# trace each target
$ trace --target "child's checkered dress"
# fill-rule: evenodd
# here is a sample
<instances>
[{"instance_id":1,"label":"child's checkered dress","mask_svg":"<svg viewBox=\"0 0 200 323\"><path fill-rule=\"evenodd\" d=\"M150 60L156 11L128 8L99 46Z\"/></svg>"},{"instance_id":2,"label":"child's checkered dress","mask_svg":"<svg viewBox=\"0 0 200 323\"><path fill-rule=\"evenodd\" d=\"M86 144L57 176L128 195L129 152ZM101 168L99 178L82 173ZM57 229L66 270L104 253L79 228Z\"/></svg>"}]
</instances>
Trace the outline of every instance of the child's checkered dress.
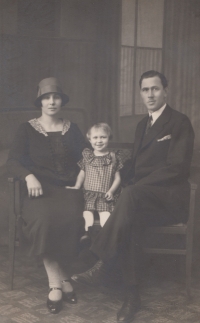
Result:
<instances>
[{"instance_id":1,"label":"child's checkered dress","mask_svg":"<svg viewBox=\"0 0 200 323\"><path fill-rule=\"evenodd\" d=\"M88 149L84 149L83 154L83 158L78 164L81 169L85 171L84 190L85 206L85 210L96 210L100 212L106 211L111 212L114 208L114 206L120 191L120 189L116 190L114 197L114 201L107 201L105 198L105 194L110 188L114 180L114 176L116 172L120 170L123 166L120 158L118 153L115 153L115 162L113 159L110 152L106 155L102 156L95 156L92 150Z\"/></svg>"}]
</instances>

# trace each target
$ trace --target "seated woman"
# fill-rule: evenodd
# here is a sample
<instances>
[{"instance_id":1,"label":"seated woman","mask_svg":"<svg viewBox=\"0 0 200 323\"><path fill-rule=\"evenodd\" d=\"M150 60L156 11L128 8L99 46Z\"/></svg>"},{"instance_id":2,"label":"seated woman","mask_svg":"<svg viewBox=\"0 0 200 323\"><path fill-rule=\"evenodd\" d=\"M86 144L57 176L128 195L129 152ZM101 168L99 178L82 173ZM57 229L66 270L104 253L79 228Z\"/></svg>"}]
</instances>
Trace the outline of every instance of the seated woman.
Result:
<instances>
[{"instance_id":1,"label":"seated woman","mask_svg":"<svg viewBox=\"0 0 200 323\"><path fill-rule=\"evenodd\" d=\"M79 234L81 229L83 208L83 196L81 190L67 190L65 186L74 186L79 169L77 163L81 158L83 149L85 148L85 141L77 125L59 117L60 108L67 103L69 99L67 95L63 93L61 88L58 82L54 77L44 79L39 83L37 98L34 105L42 111L41 116L38 118L22 124L19 128L9 154L7 165L10 174L22 180L26 185L26 191L23 198L22 213L23 226L22 227L22 244L27 248L27 253L31 256L41 256L46 270L49 282L49 292L47 300L47 306L50 312L54 314L58 313L61 308L63 300L73 303L77 302L76 296L69 281L69 273L66 272L66 267L69 271L70 264L78 249Z\"/></svg>"}]
</instances>

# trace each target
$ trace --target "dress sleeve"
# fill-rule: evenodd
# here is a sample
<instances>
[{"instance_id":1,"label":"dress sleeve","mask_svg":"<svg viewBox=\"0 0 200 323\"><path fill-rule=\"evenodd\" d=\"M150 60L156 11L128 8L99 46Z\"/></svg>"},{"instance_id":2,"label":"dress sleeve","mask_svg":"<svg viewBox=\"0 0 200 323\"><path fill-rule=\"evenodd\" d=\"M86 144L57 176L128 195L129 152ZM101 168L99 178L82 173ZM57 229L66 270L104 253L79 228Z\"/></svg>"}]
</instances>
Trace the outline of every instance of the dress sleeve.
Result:
<instances>
[{"instance_id":1,"label":"dress sleeve","mask_svg":"<svg viewBox=\"0 0 200 323\"><path fill-rule=\"evenodd\" d=\"M77 163L81 170L85 171L85 163L83 158Z\"/></svg>"},{"instance_id":2,"label":"dress sleeve","mask_svg":"<svg viewBox=\"0 0 200 323\"><path fill-rule=\"evenodd\" d=\"M117 150L115 154L116 162L116 172L123 168L124 164L123 166L123 161L121 155L121 153L118 149L118 152Z\"/></svg>"},{"instance_id":3,"label":"dress sleeve","mask_svg":"<svg viewBox=\"0 0 200 323\"><path fill-rule=\"evenodd\" d=\"M85 166L89 158L91 158L91 150L87 148L85 148L82 153L82 157L80 161L77 163L81 170L85 171Z\"/></svg>"},{"instance_id":4,"label":"dress sleeve","mask_svg":"<svg viewBox=\"0 0 200 323\"><path fill-rule=\"evenodd\" d=\"M22 124L19 128L16 134L10 150L7 162L7 166L8 172L11 176L17 177L23 180L25 179L25 177L31 173L26 167L26 166L29 162L29 149L28 136L25 124Z\"/></svg>"}]
</instances>

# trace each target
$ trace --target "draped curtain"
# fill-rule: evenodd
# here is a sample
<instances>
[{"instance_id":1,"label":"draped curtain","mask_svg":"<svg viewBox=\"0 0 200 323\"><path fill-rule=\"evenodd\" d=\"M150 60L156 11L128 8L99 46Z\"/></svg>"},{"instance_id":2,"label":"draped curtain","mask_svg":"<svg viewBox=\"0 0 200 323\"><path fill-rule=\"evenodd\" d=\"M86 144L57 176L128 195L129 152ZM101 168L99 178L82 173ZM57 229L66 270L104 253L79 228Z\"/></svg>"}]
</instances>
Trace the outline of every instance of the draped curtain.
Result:
<instances>
[{"instance_id":1,"label":"draped curtain","mask_svg":"<svg viewBox=\"0 0 200 323\"><path fill-rule=\"evenodd\" d=\"M195 144L199 149L200 145L200 84L199 79L200 81L200 2L195 0L165 0L165 16L164 24L165 28L164 33L163 68L164 73L169 81L169 92L168 101L171 106L187 115L190 119L193 125L196 135Z\"/></svg>"},{"instance_id":2,"label":"draped curtain","mask_svg":"<svg viewBox=\"0 0 200 323\"><path fill-rule=\"evenodd\" d=\"M38 1L32 0L0 0L0 109L0 118L2 110L10 111L18 109L28 109L34 107L33 103L35 98L38 81L46 77L54 76L59 79L65 92L69 95L70 99L67 107L83 109L87 112L88 120L88 125L93 123L92 112L94 109L94 100L95 92L94 87L96 52L96 4L97 0L42 0Z\"/></svg>"},{"instance_id":3,"label":"draped curtain","mask_svg":"<svg viewBox=\"0 0 200 323\"><path fill-rule=\"evenodd\" d=\"M96 99L93 119L99 122L106 122L112 127L114 138L117 141L118 129L119 83L119 75L120 37L121 4L120 0L101 0L97 3L99 4L97 27L96 56L96 67L95 71L96 79L96 90L95 97Z\"/></svg>"}]
</instances>

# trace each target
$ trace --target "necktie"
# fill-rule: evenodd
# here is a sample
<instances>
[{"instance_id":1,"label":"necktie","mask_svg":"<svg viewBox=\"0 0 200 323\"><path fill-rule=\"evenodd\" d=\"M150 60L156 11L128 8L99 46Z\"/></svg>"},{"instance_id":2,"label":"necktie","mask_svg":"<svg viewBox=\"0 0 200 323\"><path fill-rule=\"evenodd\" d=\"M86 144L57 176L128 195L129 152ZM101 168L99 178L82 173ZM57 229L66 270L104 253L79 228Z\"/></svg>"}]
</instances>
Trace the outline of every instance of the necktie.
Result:
<instances>
[{"instance_id":1,"label":"necktie","mask_svg":"<svg viewBox=\"0 0 200 323\"><path fill-rule=\"evenodd\" d=\"M153 121L151 114L148 119L146 129L145 134L147 134L152 125L152 121Z\"/></svg>"}]
</instances>

